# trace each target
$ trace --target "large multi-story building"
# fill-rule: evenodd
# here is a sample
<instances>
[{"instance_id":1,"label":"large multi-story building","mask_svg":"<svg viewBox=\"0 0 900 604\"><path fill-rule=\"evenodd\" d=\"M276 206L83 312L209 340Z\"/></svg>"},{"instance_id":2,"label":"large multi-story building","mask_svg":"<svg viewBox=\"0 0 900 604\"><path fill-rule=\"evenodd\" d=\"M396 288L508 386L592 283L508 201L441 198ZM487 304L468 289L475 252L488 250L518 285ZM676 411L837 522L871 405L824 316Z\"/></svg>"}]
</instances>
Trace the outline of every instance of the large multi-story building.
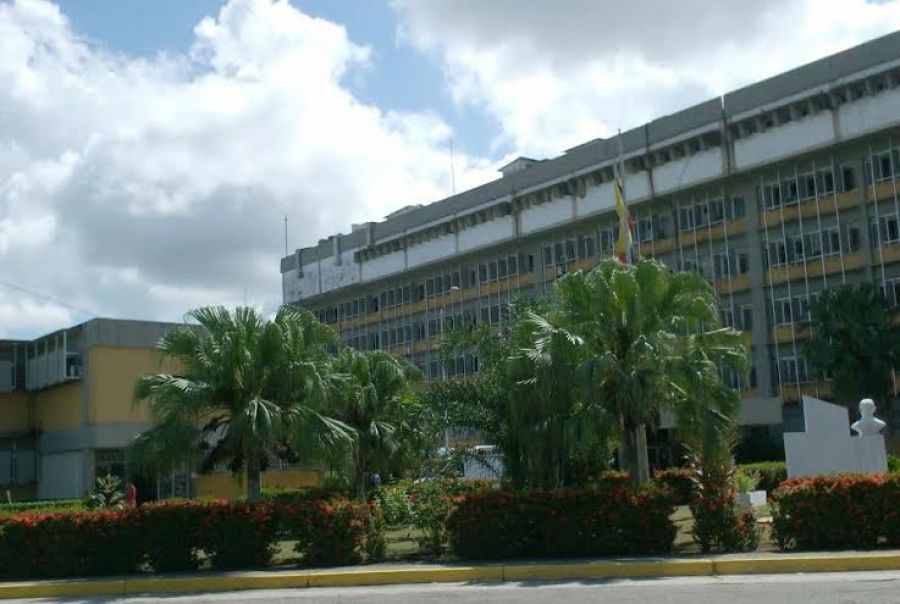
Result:
<instances>
[{"instance_id":1,"label":"large multi-story building","mask_svg":"<svg viewBox=\"0 0 900 604\"><path fill-rule=\"evenodd\" d=\"M634 220L637 254L655 257L673 268L697 271L711 281L719 295L722 322L751 333L754 364L748 380L727 376L744 398L740 421L776 436L781 425L800 430L801 409L796 403L802 394L828 396L829 383L813 383L802 349L810 301L826 288L859 281L878 282L892 305L900 295L900 38L897 32L659 119L609 139L594 139L549 160L520 158L503 167L499 179L432 204L404 208L380 222L354 225L351 233L332 236L282 259L283 301L311 308L350 345L360 349L386 349L409 358L433 378L477 372L477 359L466 355L442 365L436 340L444 327L466 321L502 324L511 298L544 293L563 272L590 267L612 251L617 232L612 183L616 164L624 164L624 192Z\"/></svg>"},{"instance_id":2,"label":"large multi-story building","mask_svg":"<svg viewBox=\"0 0 900 604\"><path fill-rule=\"evenodd\" d=\"M96 477L111 474L137 485L140 498L162 498L176 496L217 496L233 498L242 495L246 486L223 467L202 476L186 464L162 474L144 472L128 464L127 448L135 436L151 426L152 418L148 404L134 401L135 382L144 374L177 371L171 362L161 357L155 348L160 338L177 324L109 319L95 319L27 341L0 341L0 496L14 500L80 498L91 490ZM263 474L263 484L270 486L302 486L318 483L318 471L274 462L275 466Z\"/></svg>"}]
</instances>

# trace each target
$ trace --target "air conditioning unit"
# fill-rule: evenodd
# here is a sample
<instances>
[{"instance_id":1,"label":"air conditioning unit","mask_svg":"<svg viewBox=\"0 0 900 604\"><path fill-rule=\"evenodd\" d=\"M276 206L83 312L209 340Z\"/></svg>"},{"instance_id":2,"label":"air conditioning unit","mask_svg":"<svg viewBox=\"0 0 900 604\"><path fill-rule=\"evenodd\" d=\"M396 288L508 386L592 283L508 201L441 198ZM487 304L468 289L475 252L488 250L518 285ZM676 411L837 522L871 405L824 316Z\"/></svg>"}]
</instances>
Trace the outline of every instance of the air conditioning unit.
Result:
<instances>
[{"instance_id":1,"label":"air conditioning unit","mask_svg":"<svg viewBox=\"0 0 900 604\"><path fill-rule=\"evenodd\" d=\"M67 377L72 378L78 378L82 377L82 367L77 365L72 365L67 368Z\"/></svg>"}]
</instances>

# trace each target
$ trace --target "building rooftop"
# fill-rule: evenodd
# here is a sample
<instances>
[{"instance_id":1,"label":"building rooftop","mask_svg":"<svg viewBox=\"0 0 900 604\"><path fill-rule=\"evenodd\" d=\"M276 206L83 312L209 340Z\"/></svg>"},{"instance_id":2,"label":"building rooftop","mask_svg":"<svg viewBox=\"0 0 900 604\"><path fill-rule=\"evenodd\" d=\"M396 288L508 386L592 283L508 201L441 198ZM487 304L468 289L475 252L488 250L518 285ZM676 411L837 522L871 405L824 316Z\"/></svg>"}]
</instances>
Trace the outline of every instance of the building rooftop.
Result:
<instances>
[{"instance_id":1,"label":"building rooftop","mask_svg":"<svg viewBox=\"0 0 900 604\"><path fill-rule=\"evenodd\" d=\"M800 93L806 93L820 86L825 93L832 84L844 78L892 62L900 64L900 31L898 31L750 85L657 119L608 139L597 138L571 148L555 158L542 160L520 157L500 168L502 176L495 180L432 203L412 205L395 212L382 221L358 225L350 234L335 235L319 241L318 245L300 249L281 260L281 273L298 268L298 262L305 264L331 257L335 249L345 250L361 248L448 217L475 210L481 206L539 185L617 159L621 153L623 159L633 157L665 142L709 129L716 130L724 117L739 119L770 104ZM339 240L336 247L333 241L336 236Z\"/></svg>"}]
</instances>

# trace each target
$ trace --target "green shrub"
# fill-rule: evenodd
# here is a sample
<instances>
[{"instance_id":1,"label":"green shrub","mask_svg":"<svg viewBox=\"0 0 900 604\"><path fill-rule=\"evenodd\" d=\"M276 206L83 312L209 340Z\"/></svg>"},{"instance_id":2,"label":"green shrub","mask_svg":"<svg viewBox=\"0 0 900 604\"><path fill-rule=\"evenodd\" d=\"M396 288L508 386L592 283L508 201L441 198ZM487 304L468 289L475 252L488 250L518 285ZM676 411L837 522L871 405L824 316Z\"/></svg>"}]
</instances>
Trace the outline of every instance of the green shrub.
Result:
<instances>
[{"instance_id":1,"label":"green shrub","mask_svg":"<svg viewBox=\"0 0 900 604\"><path fill-rule=\"evenodd\" d=\"M738 466L739 471L754 473L760 477L756 488L772 493L778 488L779 484L787 479L787 470L785 462L776 461L774 462L763 462L748 464L743 464Z\"/></svg>"},{"instance_id":2,"label":"green shrub","mask_svg":"<svg viewBox=\"0 0 900 604\"><path fill-rule=\"evenodd\" d=\"M385 548L382 519L377 506L345 499L334 499L326 501L319 499L280 505L278 511L285 537L298 541L294 549L301 555L302 563L307 566L329 566L354 564L363 561L373 562L383 559Z\"/></svg>"},{"instance_id":3,"label":"green shrub","mask_svg":"<svg viewBox=\"0 0 900 604\"><path fill-rule=\"evenodd\" d=\"M454 554L464 559L532 558L662 554L671 552L677 528L669 518L674 509L672 491L653 485L636 488L621 487L592 491L524 492L485 492L460 496L446 521L450 547Z\"/></svg>"},{"instance_id":4,"label":"green shrub","mask_svg":"<svg viewBox=\"0 0 900 604\"><path fill-rule=\"evenodd\" d=\"M187 571L196 569L199 565L198 551L201 545L201 538L199 528L202 524L206 508L205 504L189 500L168 500L159 502L145 504L137 508L136 513L141 531L141 545L148 563L155 572ZM210 505L226 505L225 502L209 502Z\"/></svg>"},{"instance_id":5,"label":"green shrub","mask_svg":"<svg viewBox=\"0 0 900 604\"><path fill-rule=\"evenodd\" d=\"M654 482L658 484L663 485L671 489L674 499L676 505L687 505L690 501L692 490L694 485L691 471L686 468L668 468L670 469L655 471L653 478Z\"/></svg>"},{"instance_id":6,"label":"green shrub","mask_svg":"<svg viewBox=\"0 0 900 604\"><path fill-rule=\"evenodd\" d=\"M229 503L219 502L203 504L201 523L199 529L199 543L209 558L213 567L221 569L242 569L262 567L269 564L275 550L275 542L279 528L274 504L265 500L256 503L240 502Z\"/></svg>"},{"instance_id":7,"label":"green shrub","mask_svg":"<svg viewBox=\"0 0 900 604\"><path fill-rule=\"evenodd\" d=\"M900 456L892 454L888 454L887 459L888 473L900 473Z\"/></svg>"},{"instance_id":8,"label":"green shrub","mask_svg":"<svg viewBox=\"0 0 900 604\"><path fill-rule=\"evenodd\" d=\"M773 537L781 549L836 549L873 548L881 545L900 546L900 483L900 475L845 475L833 477L820 477L790 480L782 484L770 498L773 518Z\"/></svg>"},{"instance_id":9,"label":"green shrub","mask_svg":"<svg viewBox=\"0 0 900 604\"><path fill-rule=\"evenodd\" d=\"M130 573L140 569L143 557L140 547L141 531L134 515L128 510L98 510L92 511L42 513L29 512L0 519L0 575L7 578L64 577Z\"/></svg>"},{"instance_id":10,"label":"green shrub","mask_svg":"<svg viewBox=\"0 0 900 604\"><path fill-rule=\"evenodd\" d=\"M424 533L419 542L420 551L432 555L440 555L446 547L446 536L444 526L448 515L453 507L455 498L465 495L493 490L494 486L490 481L474 480L441 479L433 481L412 483L408 488L408 497L413 525Z\"/></svg>"},{"instance_id":11,"label":"green shrub","mask_svg":"<svg viewBox=\"0 0 900 604\"><path fill-rule=\"evenodd\" d=\"M408 492L411 482L400 482L395 484L380 486L372 492L373 500L378 503L386 525L390 527L396 527L410 525L413 521Z\"/></svg>"},{"instance_id":12,"label":"green shrub","mask_svg":"<svg viewBox=\"0 0 900 604\"><path fill-rule=\"evenodd\" d=\"M349 498L350 496L345 489L335 485L328 485L324 486L295 488L263 488L262 493L263 499L278 503L294 503L302 501L319 500L326 500L338 498Z\"/></svg>"}]
</instances>

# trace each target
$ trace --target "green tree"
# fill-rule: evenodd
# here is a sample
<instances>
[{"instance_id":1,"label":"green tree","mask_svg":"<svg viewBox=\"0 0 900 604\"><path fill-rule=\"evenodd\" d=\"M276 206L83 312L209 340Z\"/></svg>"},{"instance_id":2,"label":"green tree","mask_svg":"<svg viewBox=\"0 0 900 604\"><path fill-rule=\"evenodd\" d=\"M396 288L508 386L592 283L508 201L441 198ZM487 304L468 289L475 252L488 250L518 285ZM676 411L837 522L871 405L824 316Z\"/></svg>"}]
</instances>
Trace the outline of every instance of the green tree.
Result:
<instances>
[{"instance_id":1,"label":"green tree","mask_svg":"<svg viewBox=\"0 0 900 604\"><path fill-rule=\"evenodd\" d=\"M399 453L403 444L401 438L412 433L414 427L406 423L406 418L415 417L417 404L411 385L421 379L421 374L416 367L401 359L383 351L359 352L346 348L334 360L333 369L339 376L333 398L332 410L341 421L355 431L356 437L351 453L356 497L365 502L368 477L373 471L382 469L388 465L392 456Z\"/></svg>"},{"instance_id":2,"label":"green tree","mask_svg":"<svg viewBox=\"0 0 900 604\"><path fill-rule=\"evenodd\" d=\"M860 398L872 398L888 409L893 397L893 371L900 359L900 337L892 327L892 320L896 314L873 284L862 283L824 290L810 308L811 334L805 345L805 353L817 378L832 377L833 399L849 406L852 418Z\"/></svg>"},{"instance_id":3,"label":"green tree","mask_svg":"<svg viewBox=\"0 0 900 604\"><path fill-rule=\"evenodd\" d=\"M276 447L312 454L353 441L352 429L324 413L332 383L328 351L338 344L334 333L316 320L310 312L285 305L271 321L264 320L253 308L239 307L232 313L220 306L192 310L187 316L198 323L172 330L161 339L158 350L179 368L179 372L143 376L136 385L136 400L148 400L155 421L153 426L138 437L132 447L134 458L146 465L168 468L205 450L204 468L226 461L234 472L246 470L248 499L255 500L260 496L260 475Z\"/></svg>"},{"instance_id":4,"label":"green tree","mask_svg":"<svg viewBox=\"0 0 900 604\"><path fill-rule=\"evenodd\" d=\"M746 367L747 351L740 334L732 329L719 329L715 292L709 283L696 273L672 271L657 261L642 258L633 266L625 266L614 260L606 260L590 271L568 274L557 283L556 300L559 323L582 338L590 354L583 368L590 394L618 422L620 430L620 466L642 482L649 479L646 457L645 426L657 421L661 410L703 405L709 402L697 389L701 383L707 389L720 387L719 368L724 364L739 368ZM691 378L700 359L705 363L702 379Z\"/></svg>"}]
</instances>

